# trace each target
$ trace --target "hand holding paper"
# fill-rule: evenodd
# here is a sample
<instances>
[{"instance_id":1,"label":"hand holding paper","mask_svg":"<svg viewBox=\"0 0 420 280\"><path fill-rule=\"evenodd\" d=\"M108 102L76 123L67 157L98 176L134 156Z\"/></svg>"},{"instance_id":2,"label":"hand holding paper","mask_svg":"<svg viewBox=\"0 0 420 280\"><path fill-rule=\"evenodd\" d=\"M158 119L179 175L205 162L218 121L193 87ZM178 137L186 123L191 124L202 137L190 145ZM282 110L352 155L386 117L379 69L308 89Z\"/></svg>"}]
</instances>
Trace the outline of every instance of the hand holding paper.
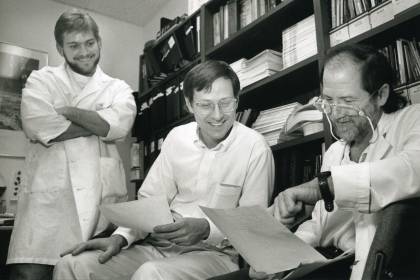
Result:
<instances>
[{"instance_id":1,"label":"hand holding paper","mask_svg":"<svg viewBox=\"0 0 420 280\"><path fill-rule=\"evenodd\" d=\"M155 197L141 198L138 200L114 204L101 205L100 209L102 213L108 220L116 225L152 233L155 226L169 224L173 222L173 218L170 211L168 203L165 197L161 196L157 196Z\"/></svg>"}]
</instances>

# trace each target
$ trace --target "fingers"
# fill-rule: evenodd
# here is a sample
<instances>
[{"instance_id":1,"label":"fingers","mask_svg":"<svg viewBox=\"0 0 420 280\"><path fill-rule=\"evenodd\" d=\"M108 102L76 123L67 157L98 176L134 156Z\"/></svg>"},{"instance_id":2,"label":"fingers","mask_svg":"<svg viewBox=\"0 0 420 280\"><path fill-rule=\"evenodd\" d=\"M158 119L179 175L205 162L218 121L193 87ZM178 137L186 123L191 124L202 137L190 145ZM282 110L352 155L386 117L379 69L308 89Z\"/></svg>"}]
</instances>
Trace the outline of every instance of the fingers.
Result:
<instances>
[{"instance_id":1,"label":"fingers","mask_svg":"<svg viewBox=\"0 0 420 280\"><path fill-rule=\"evenodd\" d=\"M183 227L184 225L184 220L182 219L179 220L173 223L164 225L160 225L153 228L154 233L166 233L176 231Z\"/></svg>"},{"instance_id":2,"label":"fingers","mask_svg":"<svg viewBox=\"0 0 420 280\"><path fill-rule=\"evenodd\" d=\"M105 252L101 253L98 257L98 262L102 264L106 262L110 259L120 251L121 250L113 246L109 246L106 250Z\"/></svg>"},{"instance_id":3,"label":"fingers","mask_svg":"<svg viewBox=\"0 0 420 280\"><path fill-rule=\"evenodd\" d=\"M266 279L268 275L266 273L262 272L258 272L256 271L251 267L249 271L249 276L251 279L255 279L259 280L262 279Z\"/></svg>"},{"instance_id":4,"label":"fingers","mask_svg":"<svg viewBox=\"0 0 420 280\"><path fill-rule=\"evenodd\" d=\"M66 250L60 254L60 257L62 257L71 253L81 244L77 244L79 245L73 246L73 247Z\"/></svg>"}]
</instances>

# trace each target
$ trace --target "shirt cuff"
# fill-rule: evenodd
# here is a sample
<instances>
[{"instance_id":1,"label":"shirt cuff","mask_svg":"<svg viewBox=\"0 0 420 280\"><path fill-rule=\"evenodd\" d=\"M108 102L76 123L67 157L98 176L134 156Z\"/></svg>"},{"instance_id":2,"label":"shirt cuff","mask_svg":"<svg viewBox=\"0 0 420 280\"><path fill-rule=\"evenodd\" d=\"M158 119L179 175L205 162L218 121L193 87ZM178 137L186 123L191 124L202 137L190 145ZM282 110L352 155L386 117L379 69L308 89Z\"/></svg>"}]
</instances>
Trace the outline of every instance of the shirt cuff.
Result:
<instances>
[{"instance_id":1,"label":"shirt cuff","mask_svg":"<svg viewBox=\"0 0 420 280\"><path fill-rule=\"evenodd\" d=\"M204 242L216 246L220 244L225 238L220 231L212 221L207 217L204 218L208 221L208 222L210 226L210 230L208 238L204 240Z\"/></svg>"},{"instance_id":2,"label":"shirt cuff","mask_svg":"<svg viewBox=\"0 0 420 280\"><path fill-rule=\"evenodd\" d=\"M137 231L133 229L122 227L118 227L114 232L112 235L116 235L117 234L122 236L126 239L127 243L128 244L121 249L125 249L131 246L132 243L140 239L144 239L148 234L149 233L138 231Z\"/></svg>"},{"instance_id":3,"label":"shirt cuff","mask_svg":"<svg viewBox=\"0 0 420 280\"><path fill-rule=\"evenodd\" d=\"M361 212L370 213L370 169L368 161L363 163L337 166L331 166L331 174L333 182L335 201L339 207L345 210L351 210L356 209Z\"/></svg>"}]
</instances>

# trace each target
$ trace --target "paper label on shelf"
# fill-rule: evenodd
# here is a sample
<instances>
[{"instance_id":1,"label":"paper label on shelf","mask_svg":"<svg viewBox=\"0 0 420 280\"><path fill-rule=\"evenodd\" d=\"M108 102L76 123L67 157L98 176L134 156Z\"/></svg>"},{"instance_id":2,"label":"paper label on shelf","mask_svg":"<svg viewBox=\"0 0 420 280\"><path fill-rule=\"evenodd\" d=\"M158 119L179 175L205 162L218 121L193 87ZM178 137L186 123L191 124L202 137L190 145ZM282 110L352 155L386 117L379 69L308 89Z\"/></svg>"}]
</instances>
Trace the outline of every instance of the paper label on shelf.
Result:
<instances>
[{"instance_id":1,"label":"paper label on shelf","mask_svg":"<svg viewBox=\"0 0 420 280\"><path fill-rule=\"evenodd\" d=\"M350 38L348 25L345 25L337 29L330 33L330 45L333 46L334 46L343 42L349 39Z\"/></svg>"},{"instance_id":2,"label":"paper label on shelf","mask_svg":"<svg viewBox=\"0 0 420 280\"><path fill-rule=\"evenodd\" d=\"M171 49L175 44L175 41L173 37L171 36L168 41L168 44Z\"/></svg>"},{"instance_id":3,"label":"paper label on shelf","mask_svg":"<svg viewBox=\"0 0 420 280\"><path fill-rule=\"evenodd\" d=\"M389 2L382 6L377 8L370 12L370 19L371 27L373 28L383 24L393 19L394 17L393 6L391 2Z\"/></svg>"},{"instance_id":4,"label":"paper label on shelf","mask_svg":"<svg viewBox=\"0 0 420 280\"><path fill-rule=\"evenodd\" d=\"M400 13L409 8L415 5L420 3L420 0L392 0L394 14L396 14Z\"/></svg>"},{"instance_id":5,"label":"paper label on shelf","mask_svg":"<svg viewBox=\"0 0 420 280\"><path fill-rule=\"evenodd\" d=\"M368 14L365 14L349 24L349 32L350 38L352 38L365 32L371 29L370 18Z\"/></svg>"}]
</instances>

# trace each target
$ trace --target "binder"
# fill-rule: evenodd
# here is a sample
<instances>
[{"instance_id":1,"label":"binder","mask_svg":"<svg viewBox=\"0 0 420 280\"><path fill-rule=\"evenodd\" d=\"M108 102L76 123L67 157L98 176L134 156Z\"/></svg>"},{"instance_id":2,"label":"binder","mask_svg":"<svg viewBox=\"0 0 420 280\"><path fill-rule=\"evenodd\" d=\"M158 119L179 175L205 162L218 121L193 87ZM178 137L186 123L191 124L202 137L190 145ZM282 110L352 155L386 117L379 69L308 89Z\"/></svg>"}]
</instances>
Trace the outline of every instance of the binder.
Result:
<instances>
[{"instance_id":1,"label":"binder","mask_svg":"<svg viewBox=\"0 0 420 280\"><path fill-rule=\"evenodd\" d=\"M161 71L168 74L177 70L178 68L183 66L183 58L179 43L177 37L173 34L161 42L159 44L155 49L155 54L158 59Z\"/></svg>"},{"instance_id":2,"label":"binder","mask_svg":"<svg viewBox=\"0 0 420 280\"><path fill-rule=\"evenodd\" d=\"M175 89L178 87L175 85L167 88L165 93L166 101L166 121L170 123L175 121L180 118L180 108L179 95L179 91Z\"/></svg>"},{"instance_id":3,"label":"binder","mask_svg":"<svg viewBox=\"0 0 420 280\"><path fill-rule=\"evenodd\" d=\"M154 131L163 128L166 122L166 118L165 99L164 93L160 92L159 92L153 96L149 102L151 110L150 112L151 124L151 130Z\"/></svg>"},{"instance_id":4,"label":"binder","mask_svg":"<svg viewBox=\"0 0 420 280\"><path fill-rule=\"evenodd\" d=\"M139 107L138 105L138 112L136 117L135 124L133 130L133 134L140 138L144 139L145 138L149 135L150 131L150 109L147 101L143 101Z\"/></svg>"},{"instance_id":5,"label":"binder","mask_svg":"<svg viewBox=\"0 0 420 280\"><path fill-rule=\"evenodd\" d=\"M182 52L183 58L190 61L194 60L197 57L198 53L198 49L197 40L200 38L197 38L197 31L196 21L192 19L189 19L184 23L182 28L177 32L177 36L179 39L180 45Z\"/></svg>"}]
</instances>

